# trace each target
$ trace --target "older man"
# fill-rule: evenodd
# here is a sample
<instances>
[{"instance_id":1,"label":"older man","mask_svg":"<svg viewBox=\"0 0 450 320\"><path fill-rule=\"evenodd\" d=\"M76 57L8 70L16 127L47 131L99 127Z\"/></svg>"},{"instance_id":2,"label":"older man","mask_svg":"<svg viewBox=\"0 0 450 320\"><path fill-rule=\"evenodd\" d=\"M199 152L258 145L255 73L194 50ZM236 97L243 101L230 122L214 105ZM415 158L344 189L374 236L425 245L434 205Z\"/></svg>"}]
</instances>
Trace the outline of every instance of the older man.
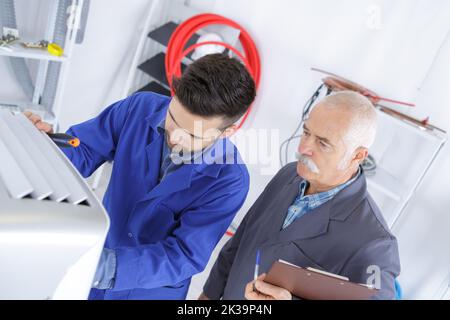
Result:
<instances>
[{"instance_id":1,"label":"older man","mask_svg":"<svg viewBox=\"0 0 450 320\"><path fill-rule=\"evenodd\" d=\"M368 154L368 150L374 140L376 132L376 113L370 101L360 94L350 91L342 91L323 98L315 107L304 123L303 132L297 155L298 162L288 164L273 178L247 214L235 234L222 249L205 285L200 299L290 299L294 296L288 291L264 282L265 274L276 260L281 259L300 266L317 268L347 277L353 282L370 284L381 289L374 298L391 299L395 298L394 282L400 271L399 255L396 238L392 235L379 209L367 191L366 180L361 164ZM262 274L257 281L253 282L256 250L261 252L260 270Z\"/></svg>"}]
</instances>

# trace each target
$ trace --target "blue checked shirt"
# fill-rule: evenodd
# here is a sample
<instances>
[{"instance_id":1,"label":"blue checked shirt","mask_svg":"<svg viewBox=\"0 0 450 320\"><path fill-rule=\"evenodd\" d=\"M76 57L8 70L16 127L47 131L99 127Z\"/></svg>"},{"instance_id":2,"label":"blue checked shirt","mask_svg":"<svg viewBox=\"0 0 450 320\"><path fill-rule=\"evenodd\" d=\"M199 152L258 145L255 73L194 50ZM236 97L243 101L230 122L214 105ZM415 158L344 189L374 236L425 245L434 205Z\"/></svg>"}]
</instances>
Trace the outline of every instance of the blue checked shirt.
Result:
<instances>
[{"instance_id":1,"label":"blue checked shirt","mask_svg":"<svg viewBox=\"0 0 450 320\"><path fill-rule=\"evenodd\" d=\"M328 201L332 199L337 193L349 185L358 178L361 173L361 168L358 172L353 178L342 184L330 190L314 194L309 195L305 195L305 192L308 185L308 181L304 180L300 183L298 196L295 199L293 203L288 209L287 215L283 224L282 229L284 229L290 225L294 221L299 218Z\"/></svg>"}]
</instances>

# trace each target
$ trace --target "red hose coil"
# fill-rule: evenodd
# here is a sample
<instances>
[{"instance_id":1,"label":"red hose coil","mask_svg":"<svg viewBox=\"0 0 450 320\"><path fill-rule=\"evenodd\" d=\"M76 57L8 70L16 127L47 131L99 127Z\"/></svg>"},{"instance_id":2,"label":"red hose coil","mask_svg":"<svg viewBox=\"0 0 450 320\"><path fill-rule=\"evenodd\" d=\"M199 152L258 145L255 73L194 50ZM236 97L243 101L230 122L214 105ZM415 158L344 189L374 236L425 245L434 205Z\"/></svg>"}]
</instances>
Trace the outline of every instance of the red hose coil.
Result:
<instances>
[{"instance_id":1,"label":"red hose coil","mask_svg":"<svg viewBox=\"0 0 450 320\"><path fill-rule=\"evenodd\" d=\"M172 81L173 77L181 77L181 60L188 54L199 46L213 44L223 46L232 51L241 59L254 80L258 90L259 86L261 69L259 53L253 41L247 32L238 24L231 20L216 14L201 14L192 17L183 22L176 28L171 37L168 44L167 53L165 59L165 66L166 76L172 92ZM227 26L240 30L239 40L245 53L243 54L227 43L211 41L194 44L186 49L184 49L188 41L196 31L212 24L228 25ZM252 108L251 105L239 124L238 129L242 127Z\"/></svg>"}]
</instances>

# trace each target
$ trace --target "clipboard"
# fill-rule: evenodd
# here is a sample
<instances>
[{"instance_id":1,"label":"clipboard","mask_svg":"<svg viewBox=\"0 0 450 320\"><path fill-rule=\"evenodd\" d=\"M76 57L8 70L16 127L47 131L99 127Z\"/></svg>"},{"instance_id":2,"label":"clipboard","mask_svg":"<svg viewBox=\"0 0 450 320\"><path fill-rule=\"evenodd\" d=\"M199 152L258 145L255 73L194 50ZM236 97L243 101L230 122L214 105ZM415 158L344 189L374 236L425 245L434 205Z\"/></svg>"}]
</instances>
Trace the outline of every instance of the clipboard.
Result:
<instances>
[{"instance_id":1,"label":"clipboard","mask_svg":"<svg viewBox=\"0 0 450 320\"><path fill-rule=\"evenodd\" d=\"M365 300L377 294L380 290L367 285L350 282L348 278L312 268L303 268L282 260L279 260L274 262L264 281L269 283L286 289L299 298L310 300Z\"/></svg>"}]
</instances>

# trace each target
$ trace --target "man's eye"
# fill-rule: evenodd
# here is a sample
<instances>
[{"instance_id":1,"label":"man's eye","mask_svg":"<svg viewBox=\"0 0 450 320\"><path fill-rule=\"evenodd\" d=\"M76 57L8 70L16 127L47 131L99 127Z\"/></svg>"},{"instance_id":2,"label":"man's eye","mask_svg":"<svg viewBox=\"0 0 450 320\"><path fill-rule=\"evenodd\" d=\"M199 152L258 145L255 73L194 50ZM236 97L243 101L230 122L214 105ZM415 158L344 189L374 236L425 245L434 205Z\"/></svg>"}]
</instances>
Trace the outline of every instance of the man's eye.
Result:
<instances>
[{"instance_id":1,"label":"man's eye","mask_svg":"<svg viewBox=\"0 0 450 320\"><path fill-rule=\"evenodd\" d=\"M320 145L325 148L329 147L328 146L327 144L322 141L319 141Z\"/></svg>"},{"instance_id":2,"label":"man's eye","mask_svg":"<svg viewBox=\"0 0 450 320\"><path fill-rule=\"evenodd\" d=\"M304 135L307 136L311 135L310 134L309 132L305 131L304 130Z\"/></svg>"}]
</instances>

